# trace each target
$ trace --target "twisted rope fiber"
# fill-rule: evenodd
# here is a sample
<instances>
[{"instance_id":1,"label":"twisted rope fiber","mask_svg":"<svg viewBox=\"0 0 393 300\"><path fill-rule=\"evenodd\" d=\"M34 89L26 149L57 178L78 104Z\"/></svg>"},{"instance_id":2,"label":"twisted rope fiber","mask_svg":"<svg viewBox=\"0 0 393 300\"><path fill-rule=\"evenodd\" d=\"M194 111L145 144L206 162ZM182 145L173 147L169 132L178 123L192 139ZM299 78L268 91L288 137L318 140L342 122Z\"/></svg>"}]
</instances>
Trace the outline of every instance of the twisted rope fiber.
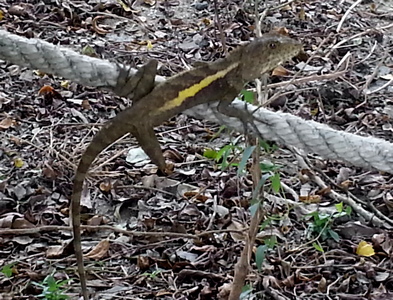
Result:
<instances>
[{"instance_id":1,"label":"twisted rope fiber","mask_svg":"<svg viewBox=\"0 0 393 300\"><path fill-rule=\"evenodd\" d=\"M305 120L287 113L279 112L273 112L263 108L259 108L253 115L255 124L263 138L276 142L282 145L296 147L308 153L315 153L326 159L341 160L345 162L356 166L370 169L374 168L386 172L393 173L393 144L381 139L372 137L364 137L341 131L335 130L326 125L318 123L314 121ZM244 131L244 126L238 119L229 117L221 114L216 109L218 103L202 104L183 113L197 118L204 119L223 125L225 125L237 131ZM256 107L251 105L246 105L243 101L235 100L231 104L238 109L246 109L251 113L255 112ZM252 126L248 126L248 131L253 131ZM252 135L256 136L255 131Z\"/></svg>"},{"instance_id":2,"label":"twisted rope fiber","mask_svg":"<svg viewBox=\"0 0 393 300\"><path fill-rule=\"evenodd\" d=\"M39 39L29 39L0 30L0 58L17 65L39 70L49 74L53 74L76 82L85 86L106 87L113 89L116 85L120 70L119 66L108 61L82 55L69 49L59 47Z\"/></svg>"},{"instance_id":3,"label":"twisted rope fiber","mask_svg":"<svg viewBox=\"0 0 393 300\"><path fill-rule=\"evenodd\" d=\"M265 139L275 141L282 145L296 147L308 153L315 153L326 159L341 160L349 164L365 168L373 168L393 174L393 144L378 138L370 137L363 137L349 133L335 130L325 125L312 121L307 121L295 116L286 113L274 112L261 108L254 112L257 108L251 105L245 105L243 101L235 100L231 105L242 110L247 109L253 113L256 126ZM59 47L38 39L28 39L0 30L0 58L21 66L36 69L74 81L83 85L107 88L113 90L116 86L120 70L123 66L117 65L108 61L81 55L71 50ZM238 120L219 113L216 108L216 103L198 105L184 112L193 117L204 119L227 126L241 133L244 129L243 124ZM250 126L249 133L255 134L254 129ZM157 76L157 82L162 82L162 77ZM134 74L136 70L131 70L130 75Z\"/></svg>"}]
</instances>

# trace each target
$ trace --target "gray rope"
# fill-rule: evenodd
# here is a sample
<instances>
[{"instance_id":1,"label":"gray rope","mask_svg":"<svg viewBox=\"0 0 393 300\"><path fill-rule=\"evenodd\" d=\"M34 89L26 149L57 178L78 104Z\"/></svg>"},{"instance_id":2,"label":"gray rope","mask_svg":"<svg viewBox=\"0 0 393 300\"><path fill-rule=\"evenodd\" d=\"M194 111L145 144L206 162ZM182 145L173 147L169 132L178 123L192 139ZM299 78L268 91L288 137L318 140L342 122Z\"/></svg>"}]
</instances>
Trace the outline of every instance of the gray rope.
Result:
<instances>
[{"instance_id":1,"label":"gray rope","mask_svg":"<svg viewBox=\"0 0 393 300\"><path fill-rule=\"evenodd\" d=\"M277 112L273 112L263 108L259 108L253 115L255 124L261 134L265 139L277 142L281 145L292 146L302 150L308 153L315 153L326 159L341 160L349 164L365 168L372 169L372 168L388 172L393 174L393 144L381 139L367 136L365 137L341 131L335 130L326 125L318 123L313 121L305 120L287 113ZM237 131L244 131L244 125L237 118L231 118L218 112L216 108L217 103L199 105L192 109L185 111L184 113L194 117L208 120L220 124L225 125ZM257 108L251 105L246 105L243 101L235 100L231 104L238 109L247 109L252 114ZM253 131L253 127L249 126L248 131Z\"/></svg>"},{"instance_id":2,"label":"gray rope","mask_svg":"<svg viewBox=\"0 0 393 300\"><path fill-rule=\"evenodd\" d=\"M373 168L393 174L393 144L383 140L371 137L364 137L340 131L335 130L325 125L311 121L306 121L290 114L275 112L260 108L253 114L256 126L265 139L275 141L284 146L294 146L308 153L315 153L326 159L341 160L349 164L365 168ZM0 30L0 58L21 66L36 69L74 81L83 85L108 88L112 90L115 88L121 67L108 61L81 55L71 50L58 47L38 39L28 39ZM197 106L188 110L184 113L197 118L206 119L219 124L223 124L237 131L242 132L244 128L243 124L238 120L221 114L216 109L216 103ZM236 100L231 104L238 109L245 109L244 102ZM257 108L249 104L247 108L251 113ZM254 129L250 126L249 131L255 135ZM163 81L162 77L157 77L157 81ZM130 74L134 74L136 70L131 70Z\"/></svg>"},{"instance_id":3,"label":"gray rope","mask_svg":"<svg viewBox=\"0 0 393 300\"><path fill-rule=\"evenodd\" d=\"M112 89L115 87L120 70L119 66L111 62L82 55L75 52L69 49L59 47L39 39L29 39L15 35L0 29L0 58L17 65L39 70L49 74L53 74L73 81L81 84L85 86L104 87Z\"/></svg>"}]
</instances>

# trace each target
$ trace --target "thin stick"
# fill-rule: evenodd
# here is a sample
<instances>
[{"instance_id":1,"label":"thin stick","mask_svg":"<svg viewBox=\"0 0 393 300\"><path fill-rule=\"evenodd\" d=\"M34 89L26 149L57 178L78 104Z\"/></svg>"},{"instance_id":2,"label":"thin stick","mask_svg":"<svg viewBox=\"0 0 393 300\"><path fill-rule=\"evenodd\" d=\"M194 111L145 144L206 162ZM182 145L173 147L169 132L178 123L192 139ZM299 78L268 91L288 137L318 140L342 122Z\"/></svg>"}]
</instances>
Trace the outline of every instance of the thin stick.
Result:
<instances>
[{"instance_id":1,"label":"thin stick","mask_svg":"<svg viewBox=\"0 0 393 300\"><path fill-rule=\"evenodd\" d=\"M358 5L363 1L361 0L356 1L354 4L351 5L351 6L345 13L340 21L336 30L337 33L339 33L344 22L347 18L351 11Z\"/></svg>"}]
</instances>

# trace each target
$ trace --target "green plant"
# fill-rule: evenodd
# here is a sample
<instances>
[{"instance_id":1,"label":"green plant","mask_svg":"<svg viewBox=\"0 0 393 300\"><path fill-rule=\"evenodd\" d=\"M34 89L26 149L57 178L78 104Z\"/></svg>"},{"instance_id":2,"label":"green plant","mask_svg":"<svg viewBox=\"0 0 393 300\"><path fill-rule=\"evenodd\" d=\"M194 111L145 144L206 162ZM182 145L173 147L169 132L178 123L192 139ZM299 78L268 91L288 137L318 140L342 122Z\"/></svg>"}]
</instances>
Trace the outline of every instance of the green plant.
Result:
<instances>
[{"instance_id":1,"label":"green plant","mask_svg":"<svg viewBox=\"0 0 393 300\"><path fill-rule=\"evenodd\" d=\"M8 278L12 277L12 276L14 272L14 267L15 263L11 263L13 264L8 264L3 266L0 271L2 273Z\"/></svg>"},{"instance_id":2,"label":"green plant","mask_svg":"<svg viewBox=\"0 0 393 300\"><path fill-rule=\"evenodd\" d=\"M331 227L335 219L346 215L350 215L352 211L351 207L347 206L344 211L343 202L335 205L336 212L331 214L322 213L318 211L313 212L307 215L312 217L312 221L309 225L309 231L310 233L318 236L323 241L329 238L333 238L337 243L340 239L339 236Z\"/></svg>"},{"instance_id":3,"label":"green plant","mask_svg":"<svg viewBox=\"0 0 393 300\"><path fill-rule=\"evenodd\" d=\"M161 273L162 271L161 269L157 269L150 273L151 272L145 272L141 275L151 278L149 279L154 279L158 276L157 275Z\"/></svg>"},{"instance_id":4,"label":"green plant","mask_svg":"<svg viewBox=\"0 0 393 300\"><path fill-rule=\"evenodd\" d=\"M60 280L56 281L53 276L54 275L49 275L42 281L44 282L40 283L33 282L33 284L41 288L42 288L42 292L38 297L43 299L52 300L62 300L67 299L70 297L64 294L65 290L62 287L70 281L70 279L64 280Z\"/></svg>"}]
</instances>

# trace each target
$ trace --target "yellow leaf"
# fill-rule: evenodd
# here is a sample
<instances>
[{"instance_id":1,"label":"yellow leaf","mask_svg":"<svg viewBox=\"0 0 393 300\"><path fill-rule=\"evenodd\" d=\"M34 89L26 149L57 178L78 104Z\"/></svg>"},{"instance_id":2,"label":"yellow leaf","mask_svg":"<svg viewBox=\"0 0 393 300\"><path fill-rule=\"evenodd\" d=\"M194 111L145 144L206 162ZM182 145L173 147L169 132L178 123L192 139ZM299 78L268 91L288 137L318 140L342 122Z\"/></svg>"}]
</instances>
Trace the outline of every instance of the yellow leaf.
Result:
<instances>
[{"instance_id":1,"label":"yellow leaf","mask_svg":"<svg viewBox=\"0 0 393 300\"><path fill-rule=\"evenodd\" d=\"M63 82L62 80L60 84L61 86L62 87L68 89L70 84L71 83L67 80L63 80Z\"/></svg>"},{"instance_id":2,"label":"yellow leaf","mask_svg":"<svg viewBox=\"0 0 393 300\"><path fill-rule=\"evenodd\" d=\"M153 47L153 45L151 41L149 39L147 42L146 48L147 46L147 50L151 50Z\"/></svg>"},{"instance_id":3,"label":"yellow leaf","mask_svg":"<svg viewBox=\"0 0 393 300\"><path fill-rule=\"evenodd\" d=\"M358 246L356 252L359 256L367 256L367 257L375 255L375 253L372 245L368 243L365 241L361 241Z\"/></svg>"},{"instance_id":4,"label":"yellow leaf","mask_svg":"<svg viewBox=\"0 0 393 300\"><path fill-rule=\"evenodd\" d=\"M122 1L121 0L117 0L118 3L120 4L124 11L129 12L131 11L130 7L128 5Z\"/></svg>"},{"instance_id":5,"label":"yellow leaf","mask_svg":"<svg viewBox=\"0 0 393 300\"><path fill-rule=\"evenodd\" d=\"M4 12L1 10L0 11L0 21L3 20L4 16Z\"/></svg>"},{"instance_id":6,"label":"yellow leaf","mask_svg":"<svg viewBox=\"0 0 393 300\"><path fill-rule=\"evenodd\" d=\"M14 158L14 166L18 168L20 168L24 165L24 161L20 158L16 158L15 160Z\"/></svg>"},{"instance_id":7,"label":"yellow leaf","mask_svg":"<svg viewBox=\"0 0 393 300\"><path fill-rule=\"evenodd\" d=\"M81 53L82 51L82 54L92 57L97 57L97 54L95 50L89 45L87 45L83 47Z\"/></svg>"}]
</instances>

